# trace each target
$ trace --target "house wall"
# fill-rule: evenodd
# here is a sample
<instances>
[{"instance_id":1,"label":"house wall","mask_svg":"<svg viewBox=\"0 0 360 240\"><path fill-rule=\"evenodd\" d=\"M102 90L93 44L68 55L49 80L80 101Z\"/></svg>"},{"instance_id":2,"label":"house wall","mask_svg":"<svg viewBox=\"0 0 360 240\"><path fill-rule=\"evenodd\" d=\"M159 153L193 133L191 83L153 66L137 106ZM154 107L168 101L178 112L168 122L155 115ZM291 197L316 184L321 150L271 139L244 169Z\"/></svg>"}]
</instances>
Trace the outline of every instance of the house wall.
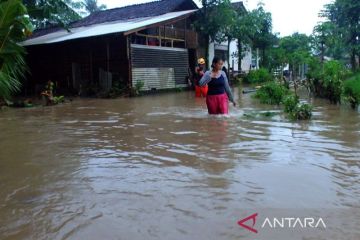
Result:
<instances>
[{"instance_id":1,"label":"house wall","mask_svg":"<svg viewBox=\"0 0 360 240\"><path fill-rule=\"evenodd\" d=\"M127 57L127 47L126 38L120 35L110 35L108 36L98 37L74 40L60 43L40 45L27 47L28 54L26 59L30 69L30 73L27 77L27 81L25 85L26 94L38 95L45 85L48 80L55 82L58 94L86 94L90 87L95 91L107 90L112 87L112 83L116 82L120 85L124 85L128 82L129 74L129 65Z\"/></svg>"}]
</instances>

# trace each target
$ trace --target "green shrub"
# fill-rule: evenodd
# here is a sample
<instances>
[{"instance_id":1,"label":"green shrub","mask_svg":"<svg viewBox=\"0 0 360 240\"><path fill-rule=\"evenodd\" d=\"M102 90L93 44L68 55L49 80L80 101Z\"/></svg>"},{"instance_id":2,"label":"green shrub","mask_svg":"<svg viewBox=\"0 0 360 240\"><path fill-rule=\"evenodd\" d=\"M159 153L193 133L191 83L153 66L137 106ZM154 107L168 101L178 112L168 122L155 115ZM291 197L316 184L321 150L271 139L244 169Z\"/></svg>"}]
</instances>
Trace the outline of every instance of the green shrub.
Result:
<instances>
[{"instance_id":1,"label":"green shrub","mask_svg":"<svg viewBox=\"0 0 360 240\"><path fill-rule=\"evenodd\" d=\"M135 96L139 96L142 88L146 85L145 84L143 81L138 81L133 88L130 89L130 96L135 97Z\"/></svg>"},{"instance_id":2,"label":"green shrub","mask_svg":"<svg viewBox=\"0 0 360 240\"><path fill-rule=\"evenodd\" d=\"M360 103L360 75L358 75L344 82L344 95L346 100L350 103L352 108L356 110Z\"/></svg>"},{"instance_id":3,"label":"green shrub","mask_svg":"<svg viewBox=\"0 0 360 240\"><path fill-rule=\"evenodd\" d=\"M63 96L54 96L53 99L54 104L57 104L65 102L65 97Z\"/></svg>"},{"instance_id":4,"label":"green shrub","mask_svg":"<svg viewBox=\"0 0 360 240\"><path fill-rule=\"evenodd\" d=\"M312 105L305 103L300 103L302 104L298 104L296 108L291 114L294 119L301 120L307 120L311 118L312 116L312 109L313 109Z\"/></svg>"},{"instance_id":5,"label":"green shrub","mask_svg":"<svg viewBox=\"0 0 360 240\"><path fill-rule=\"evenodd\" d=\"M285 97L283 102L284 106L284 112L287 113L291 113L295 111L299 103L299 98L297 96L293 95L290 95Z\"/></svg>"},{"instance_id":6,"label":"green shrub","mask_svg":"<svg viewBox=\"0 0 360 240\"><path fill-rule=\"evenodd\" d=\"M334 60L326 62L322 65L319 59L313 57L309 62L309 70L307 74L307 78L309 79L311 84L310 88L317 96L327 98L331 101L329 102L336 104L341 102L341 97L343 90L343 83L345 79L349 76L349 72L341 62Z\"/></svg>"},{"instance_id":7,"label":"green shrub","mask_svg":"<svg viewBox=\"0 0 360 240\"><path fill-rule=\"evenodd\" d=\"M341 102L341 97L343 89L343 81L345 80L349 73L348 71L343 64L338 61L333 60L325 63L324 66L322 84L326 93L327 94L325 94L330 101L330 102L335 104Z\"/></svg>"},{"instance_id":8,"label":"green shrub","mask_svg":"<svg viewBox=\"0 0 360 240\"><path fill-rule=\"evenodd\" d=\"M254 84L258 84L268 82L273 80L273 76L269 72L267 69L261 68L261 69L250 71L246 77L244 78L244 82Z\"/></svg>"},{"instance_id":9,"label":"green shrub","mask_svg":"<svg viewBox=\"0 0 360 240\"><path fill-rule=\"evenodd\" d=\"M308 70L306 74L306 76L308 79L315 80L321 80L323 77L323 70L322 65L320 59L316 57L312 57L308 62Z\"/></svg>"},{"instance_id":10,"label":"green shrub","mask_svg":"<svg viewBox=\"0 0 360 240\"><path fill-rule=\"evenodd\" d=\"M306 120L311 118L312 116L312 109L313 109L312 105L305 103L300 103L299 100L298 96L292 95L290 95L285 97L283 102L284 104L284 112L287 113L290 118L296 120Z\"/></svg>"},{"instance_id":11,"label":"green shrub","mask_svg":"<svg viewBox=\"0 0 360 240\"><path fill-rule=\"evenodd\" d=\"M282 101L284 97L284 96L288 94L288 90L284 86L279 84L275 82L269 82L263 86L258 90L254 96L254 97L259 99L261 103L270 104L275 104L279 105Z\"/></svg>"}]
</instances>

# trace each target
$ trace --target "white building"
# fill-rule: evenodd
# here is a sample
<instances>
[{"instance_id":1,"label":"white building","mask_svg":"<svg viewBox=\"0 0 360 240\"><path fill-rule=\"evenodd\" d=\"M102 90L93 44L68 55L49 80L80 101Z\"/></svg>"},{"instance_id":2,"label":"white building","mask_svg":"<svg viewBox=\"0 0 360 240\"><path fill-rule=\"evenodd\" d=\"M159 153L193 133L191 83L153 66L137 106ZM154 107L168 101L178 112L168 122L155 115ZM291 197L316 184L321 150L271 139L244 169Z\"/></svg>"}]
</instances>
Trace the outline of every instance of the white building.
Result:
<instances>
[{"instance_id":1,"label":"white building","mask_svg":"<svg viewBox=\"0 0 360 240\"><path fill-rule=\"evenodd\" d=\"M238 54L237 40L233 40L230 44L228 52L228 42L218 43L210 42L209 47L209 51L208 55L211 62L215 55L216 56L220 57L225 60L225 67L230 69L236 72L240 71L238 64L239 59ZM252 49L249 46L245 51L244 56L241 61L241 71L247 73L254 67L258 66L257 61L253 61ZM232 3L233 7L238 11L243 12L247 12L243 2L236 2Z\"/></svg>"},{"instance_id":2,"label":"white building","mask_svg":"<svg viewBox=\"0 0 360 240\"><path fill-rule=\"evenodd\" d=\"M213 61L211 60L216 56L223 58L225 61L224 65L227 69L229 65L231 69L236 72L240 71L238 67L238 63L239 59L237 55L238 50L237 45L237 40L235 40L230 43L230 51L228 51L228 44L225 42L220 44L212 42L209 45L209 61ZM252 65L257 65L253 63L253 55L250 47L247 47L249 48L245 51L244 56L241 61L241 71L248 73L251 68Z\"/></svg>"}]
</instances>

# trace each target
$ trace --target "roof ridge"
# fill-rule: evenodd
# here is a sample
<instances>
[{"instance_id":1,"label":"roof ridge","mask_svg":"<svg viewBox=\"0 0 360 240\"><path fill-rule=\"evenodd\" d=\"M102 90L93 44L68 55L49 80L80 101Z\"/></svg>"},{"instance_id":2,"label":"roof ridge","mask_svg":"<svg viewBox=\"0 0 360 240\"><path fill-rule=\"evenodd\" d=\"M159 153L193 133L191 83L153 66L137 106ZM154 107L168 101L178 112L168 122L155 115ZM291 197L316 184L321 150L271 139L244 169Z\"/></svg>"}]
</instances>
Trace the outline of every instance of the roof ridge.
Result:
<instances>
[{"instance_id":1,"label":"roof ridge","mask_svg":"<svg viewBox=\"0 0 360 240\"><path fill-rule=\"evenodd\" d=\"M187 6L183 10L195 8L198 8L196 4L191 0L156 0L149 2L131 5L99 11L98 11L87 16L79 20L69 23L69 28L73 28L90 25L121 20L127 20L139 18L156 16L160 15L177 10L179 10L178 8L187 2L192 3L191 7ZM59 29L59 26L54 25L41 29L36 29L33 33L33 37L50 33Z\"/></svg>"}]
</instances>

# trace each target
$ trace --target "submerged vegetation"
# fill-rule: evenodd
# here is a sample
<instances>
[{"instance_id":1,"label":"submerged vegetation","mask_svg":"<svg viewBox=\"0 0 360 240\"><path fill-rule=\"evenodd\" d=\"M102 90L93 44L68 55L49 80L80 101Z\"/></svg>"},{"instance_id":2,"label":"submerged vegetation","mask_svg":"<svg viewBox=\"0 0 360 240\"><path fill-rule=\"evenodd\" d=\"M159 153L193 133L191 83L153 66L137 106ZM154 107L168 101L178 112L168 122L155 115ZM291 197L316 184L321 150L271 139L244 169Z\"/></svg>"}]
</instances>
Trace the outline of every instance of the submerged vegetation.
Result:
<instances>
[{"instance_id":1,"label":"submerged vegetation","mask_svg":"<svg viewBox=\"0 0 360 240\"><path fill-rule=\"evenodd\" d=\"M284 111L290 119L295 120L309 120L312 116L312 109L313 109L312 105L305 103L300 103L299 97L290 91L284 86L274 81L266 84L259 89L254 95L254 99L255 98L259 99L261 103L274 105L278 105L283 104L284 106Z\"/></svg>"},{"instance_id":2,"label":"submerged vegetation","mask_svg":"<svg viewBox=\"0 0 360 240\"><path fill-rule=\"evenodd\" d=\"M260 100L261 103L275 105L280 105L282 102L284 97L288 94L288 90L284 86L273 81L265 84L255 93L254 97Z\"/></svg>"},{"instance_id":3,"label":"submerged vegetation","mask_svg":"<svg viewBox=\"0 0 360 240\"><path fill-rule=\"evenodd\" d=\"M273 77L268 70L269 69L262 68L261 69L250 71L248 75L244 78L244 82L246 83L255 84L259 84L269 82L273 80Z\"/></svg>"},{"instance_id":4,"label":"submerged vegetation","mask_svg":"<svg viewBox=\"0 0 360 240\"><path fill-rule=\"evenodd\" d=\"M298 96L294 95L290 95L286 97L285 98L283 102L284 104L284 112L288 114L289 118L295 120L307 120L311 118L312 116L312 112L313 106L307 103L300 103L299 98Z\"/></svg>"},{"instance_id":5,"label":"submerged vegetation","mask_svg":"<svg viewBox=\"0 0 360 240\"><path fill-rule=\"evenodd\" d=\"M357 109L360 104L360 74L357 74L357 75L349 79L344 82L344 94L343 92L344 97L349 104L350 104L353 109Z\"/></svg>"}]
</instances>

